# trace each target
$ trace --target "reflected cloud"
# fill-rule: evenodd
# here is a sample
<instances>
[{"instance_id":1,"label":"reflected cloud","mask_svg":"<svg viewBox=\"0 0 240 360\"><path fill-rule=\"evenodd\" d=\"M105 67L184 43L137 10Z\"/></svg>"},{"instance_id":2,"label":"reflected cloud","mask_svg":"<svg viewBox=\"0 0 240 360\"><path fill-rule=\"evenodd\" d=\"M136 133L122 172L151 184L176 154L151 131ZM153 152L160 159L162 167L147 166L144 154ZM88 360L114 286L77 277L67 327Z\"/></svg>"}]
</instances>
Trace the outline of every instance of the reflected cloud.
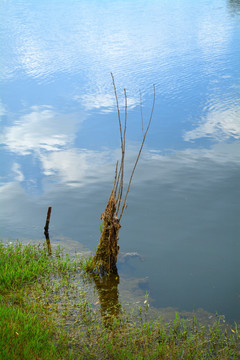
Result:
<instances>
[{"instance_id":1,"label":"reflected cloud","mask_svg":"<svg viewBox=\"0 0 240 360\"><path fill-rule=\"evenodd\" d=\"M29 32L25 37L19 39L19 41L16 45L16 50L18 57L18 59L22 67L28 76L39 77L39 69L45 69L45 73L47 76L48 63L51 61L52 57L51 53L44 47L41 38L37 38L32 37Z\"/></svg>"},{"instance_id":2,"label":"reflected cloud","mask_svg":"<svg viewBox=\"0 0 240 360\"><path fill-rule=\"evenodd\" d=\"M194 169L200 166L203 171L206 166L206 172L210 164L214 164L218 165L235 163L235 167L240 161L239 156L240 146L237 142L232 144L218 144L209 149L187 149L180 151L173 151L168 154L165 154L159 151L146 149L143 154L139 162L133 181L136 184L143 183L146 181L159 181L162 183L178 183L178 175L188 171L189 168ZM93 183L99 184L103 182L113 182L116 161L120 158L120 148L113 151L108 150L98 151L93 151L81 149L69 149L50 153L41 154L40 158L44 175L56 177L57 181L71 187L87 186ZM130 147L126 150L125 177L125 181L127 182L131 173L138 151L137 147ZM195 181L202 181L196 178Z\"/></svg>"},{"instance_id":3,"label":"reflected cloud","mask_svg":"<svg viewBox=\"0 0 240 360\"><path fill-rule=\"evenodd\" d=\"M113 176L114 163L116 158L113 151L113 153L108 150L104 151L93 151L82 149L70 149L62 151L53 152L46 154L41 154L40 158L42 165L44 175L48 176L52 176L56 175L58 177L58 181L65 183L70 186L77 186L86 185L86 183L98 182L103 181Z\"/></svg>"},{"instance_id":4,"label":"reflected cloud","mask_svg":"<svg viewBox=\"0 0 240 360\"><path fill-rule=\"evenodd\" d=\"M115 110L116 108L116 101L114 96L113 95L105 94L87 94L85 95L79 96L75 96L74 99L80 102L86 110L101 109L103 113L104 112L112 112L114 108ZM128 109L130 109L135 107L140 104L139 103L139 99L136 99L132 97L128 97L127 99L127 103ZM123 98L119 98L119 107L120 109L124 109L125 105L125 99Z\"/></svg>"},{"instance_id":5,"label":"reflected cloud","mask_svg":"<svg viewBox=\"0 0 240 360\"><path fill-rule=\"evenodd\" d=\"M215 59L213 55L222 51L227 47L231 32L224 22L219 21L219 14L215 17L209 13L209 6L202 6L199 12L199 5L181 6L169 3L145 2L141 3L120 1L99 3L91 3L91 10L86 2L73 2L70 6L61 1L58 5L35 3L23 8L9 4L4 10L4 31L11 35L11 40L5 64L5 69L1 76L5 78L14 77L19 70L30 77L45 82L51 81L61 73L70 74L74 77L78 74L83 74L81 87L83 95L96 88L109 90L110 94L111 82L108 77L111 70L116 76L119 88L149 89L152 83L161 83L164 92L171 91L177 86L173 74L178 62L190 68L196 64L195 54L196 38L203 52L211 55L214 59L213 63L215 68ZM72 20L66 24L66 17ZM188 53L187 59L182 55Z\"/></svg>"},{"instance_id":6,"label":"reflected cloud","mask_svg":"<svg viewBox=\"0 0 240 360\"><path fill-rule=\"evenodd\" d=\"M239 153L240 149L240 144L237 142L234 143L230 144L223 143L214 145L211 149L191 149L191 148L179 151L173 151L166 155L162 154L161 152L155 151L149 151L145 156L146 162L149 158L149 160L160 160L163 164L167 163L169 164L174 163L179 164L180 168L184 166L184 164L188 165L205 160L210 160L216 163L240 163Z\"/></svg>"},{"instance_id":7,"label":"reflected cloud","mask_svg":"<svg viewBox=\"0 0 240 360\"><path fill-rule=\"evenodd\" d=\"M15 176L15 180L18 181L24 181L24 176L22 171L21 170L21 165L17 163L14 163L12 167L12 171L14 172Z\"/></svg>"},{"instance_id":8,"label":"reflected cloud","mask_svg":"<svg viewBox=\"0 0 240 360\"><path fill-rule=\"evenodd\" d=\"M227 47L231 33L226 30L226 25L221 22L213 21L212 14L206 13L199 23L198 32L198 41L203 54L212 58L213 54L217 56L223 53Z\"/></svg>"},{"instance_id":9,"label":"reflected cloud","mask_svg":"<svg viewBox=\"0 0 240 360\"><path fill-rule=\"evenodd\" d=\"M49 151L58 151L63 148L72 144L75 138L75 135L80 123L85 120L83 115L64 114L60 114L54 111L52 107L48 106L33 106L30 113L22 116L11 126L5 127L1 136L0 137L0 143L6 146L9 151L22 155L26 155L32 152Z\"/></svg>"},{"instance_id":10,"label":"reflected cloud","mask_svg":"<svg viewBox=\"0 0 240 360\"><path fill-rule=\"evenodd\" d=\"M240 121L239 123L240 114L239 107L231 107L226 105L224 110L224 104L221 109L216 109L208 113L205 118L203 118L198 126L194 129L190 131L185 132L183 137L185 141L192 141L201 138L212 138L220 141L230 139L228 138L239 139L240 137Z\"/></svg>"},{"instance_id":11,"label":"reflected cloud","mask_svg":"<svg viewBox=\"0 0 240 360\"><path fill-rule=\"evenodd\" d=\"M46 81L51 81L51 76L56 73L79 73L80 70L85 69L88 78L101 86L106 83L106 75L115 70L119 72L119 66L123 67L122 72L126 79L135 69L139 58L145 62L147 67L158 53L155 49L158 45L159 38L167 34L163 20L166 24L165 16L160 23L157 15L153 19L154 9L151 5L144 4L144 20L139 25L136 11L142 18L142 9L138 7L118 2L106 2L102 4L91 4L91 11L88 4L84 2L77 2L69 6L63 3L56 7L51 5L36 3L30 7L21 8L19 16L19 8L11 5L4 9L4 30L7 29L12 38L11 49L14 56L5 63L6 71L2 74L5 78L14 76L13 72L20 69L31 77ZM71 19L71 23L66 23L66 17ZM156 39L151 33L159 33ZM162 24L162 29L158 32L159 24ZM161 8L157 6L156 11L160 12ZM130 72L125 71L131 66ZM17 66L12 66L17 60Z\"/></svg>"}]
</instances>

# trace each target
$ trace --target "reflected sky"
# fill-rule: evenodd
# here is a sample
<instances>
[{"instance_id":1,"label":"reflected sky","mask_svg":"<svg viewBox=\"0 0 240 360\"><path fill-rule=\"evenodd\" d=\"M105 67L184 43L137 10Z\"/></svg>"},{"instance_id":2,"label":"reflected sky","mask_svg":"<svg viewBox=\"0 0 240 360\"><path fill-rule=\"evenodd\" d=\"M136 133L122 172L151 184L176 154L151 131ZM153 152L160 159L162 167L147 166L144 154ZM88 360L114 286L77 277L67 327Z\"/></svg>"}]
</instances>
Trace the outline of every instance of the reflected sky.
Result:
<instances>
[{"instance_id":1,"label":"reflected sky","mask_svg":"<svg viewBox=\"0 0 240 360\"><path fill-rule=\"evenodd\" d=\"M19 155L26 155L33 152L38 154L42 151L56 151L65 147L69 147L73 144L76 132L80 124L84 119L84 115L81 117L73 114L69 115L58 114L48 106L33 106L28 114L23 115L10 126L4 128L0 138L1 143L5 145L9 151L13 152Z\"/></svg>"},{"instance_id":2,"label":"reflected sky","mask_svg":"<svg viewBox=\"0 0 240 360\"><path fill-rule=\"evenodd\" d=\"M121 233L121 250L126 251L138 251L145 256L145 263L136 265L136 274L149 277L149 286L158 306L195 307L204 306L212 311L223 311L232 319L240 316L237 310L240 295L239 263L234 255L238 246L235 242L240 238L238 220L240 215L239 194L240 79L239 2L235 1L143 1L61 1L5 0L0 3L0 45L1 59L0 88L1 212L1 237L5 238L40 238L47 207L53 205L52 237L70 237L93 249L99 236L99 217L104 208L113 181L115 164L120 155L116 106L110 72L115 76L122 119L124 115L124 87L127 91L128 107L126 182L130 174L142 137L140 98L141 91L145 127L151 111L154 83L156 86L156 105L142 158L137 168L129 198L129 204ZM199 266L193 272L196 250L200 254ZM174 265L168 265L164 259L173 256ZM204 283L208 274L212 281L205 288ZM222 281L222 291L212 290L220 286L218 273ZM230 277L233 282L232 288L228 289ZM176 254L181 254L182 265ZM182 273L176 266L182 266ZM159 258L161 265L158 272Z\"/></svg>"}]
</instances>

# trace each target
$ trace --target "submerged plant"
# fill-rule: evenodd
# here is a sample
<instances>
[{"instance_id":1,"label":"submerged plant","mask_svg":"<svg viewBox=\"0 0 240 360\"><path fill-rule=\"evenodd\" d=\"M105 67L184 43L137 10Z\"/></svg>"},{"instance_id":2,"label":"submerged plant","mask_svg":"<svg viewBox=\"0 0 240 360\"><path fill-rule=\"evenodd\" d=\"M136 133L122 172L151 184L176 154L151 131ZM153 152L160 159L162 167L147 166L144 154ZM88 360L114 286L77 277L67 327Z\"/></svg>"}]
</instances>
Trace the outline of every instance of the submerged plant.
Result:
<instances>
[{"instance_id":1,"label":"submerged plant","mask_svg":"<svg viewBox=\"0 0 240 360\"><path fill-rule=\"evenodd\" d=\"M101 216L102 222L100 241L96 252L91 262L88 267L88 270L93 271L101 275L117 274L117 260L119 249L118 238L119 240L119 231L121 227L120 223L126 204L127 197L129 192L133 176L142 151L143 146L151 123L155 102L155 86L153 86L154 92L152 108L146 130L143 130L143 137L141 145L131 173L128 185L123 202L122 203L123 194L124 172L125 160L126 138L127 116L127 96L126 91L124 88L125 106L125 115L124 126L122 123L120 116L120 111L116 87L113 74L111 73L115 95L118 117L121 146L121 158L120 165L116 164L114 184L108 201L105 209ZM141 115L142 119L142 101L140 95ZM143 128L143 120L142 122L142 130Z\"/></svg>"}]
</instances>

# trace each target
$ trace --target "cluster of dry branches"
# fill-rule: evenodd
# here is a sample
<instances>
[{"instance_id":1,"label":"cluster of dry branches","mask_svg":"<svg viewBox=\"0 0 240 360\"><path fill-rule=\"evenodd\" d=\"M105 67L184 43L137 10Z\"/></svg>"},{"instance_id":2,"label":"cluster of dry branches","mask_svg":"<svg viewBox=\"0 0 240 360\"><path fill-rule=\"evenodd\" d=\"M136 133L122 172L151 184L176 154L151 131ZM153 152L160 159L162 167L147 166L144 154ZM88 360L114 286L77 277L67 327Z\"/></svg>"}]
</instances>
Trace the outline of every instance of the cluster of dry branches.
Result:
<instances>
[{"instance_id":1,"label":"cluster of dry branches","mask_svg":"<svg viewBox=\"0 0 240 360\"><path fill-rule=\"evenodd\" d=\"M124 88L125 106L125 116L124 123L122 123L120 115L120 110L117 93L114 77L112 73L111 73L115 96L117 109L121 144L121 162L116 164L114 184L105 210L101 215L102 223L102 231L98 247L91 264L88 269L102 275L117 274L117 258L119 250L118 240L119 236L119 231L121 227L120 222L124 211L133 176L142 151L143 146L151 123L155 104L155 86L153 86L154 90L152 109L145 132L143 129L142 102L141 95L140 96L141 116L142 122L143 138L135 163L133 167L124 199L123 200L124 177L125 154L126 146L127 111L127 96L126 91Z\"/></svg>"}]
</instances>

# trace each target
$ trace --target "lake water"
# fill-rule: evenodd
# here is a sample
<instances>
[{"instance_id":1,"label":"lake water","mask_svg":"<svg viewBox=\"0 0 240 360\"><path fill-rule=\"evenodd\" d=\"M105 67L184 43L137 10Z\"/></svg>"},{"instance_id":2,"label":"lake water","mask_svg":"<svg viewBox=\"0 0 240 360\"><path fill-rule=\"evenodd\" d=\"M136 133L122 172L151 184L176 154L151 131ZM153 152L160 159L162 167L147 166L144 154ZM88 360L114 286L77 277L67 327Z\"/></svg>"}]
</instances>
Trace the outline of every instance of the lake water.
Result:
<instances>
[{"instance_id":1,"label":"lake water","mask_svg":"<svg viewBox=\"0 0 240 360\"><path fill-rule=\"evenodd\" d=\"M1 90L0 96L1 190L0 206L1 236L3 240L24 239L43 239L43 229L48 205L53 207L50 228L50 238L66 242L77 241L93 251L99 236L100 215L104 208L113 183L116 160L120 157L120 143L114 94L110 72L114 73L121 110L124 116L124 87L127 91L128 108L126 178L127 182L142 139L142 128L140 108L140 91L145 127L151 110L154 84L156 85L156 102L153 119L128 197L128 207L123 217L119 244L122 252L138 252L145 260L137 259L119 264L120 277L126 275L144 279L144 289L149 291L156 307L173 307L188 311L201 308L214 313L224 314L229 321L240 321L240 119L239 115L240 85L240 0L117 1L93 1L71 0L66 1L2 0L0 4Z\"/></svg>"}]
</instances>

